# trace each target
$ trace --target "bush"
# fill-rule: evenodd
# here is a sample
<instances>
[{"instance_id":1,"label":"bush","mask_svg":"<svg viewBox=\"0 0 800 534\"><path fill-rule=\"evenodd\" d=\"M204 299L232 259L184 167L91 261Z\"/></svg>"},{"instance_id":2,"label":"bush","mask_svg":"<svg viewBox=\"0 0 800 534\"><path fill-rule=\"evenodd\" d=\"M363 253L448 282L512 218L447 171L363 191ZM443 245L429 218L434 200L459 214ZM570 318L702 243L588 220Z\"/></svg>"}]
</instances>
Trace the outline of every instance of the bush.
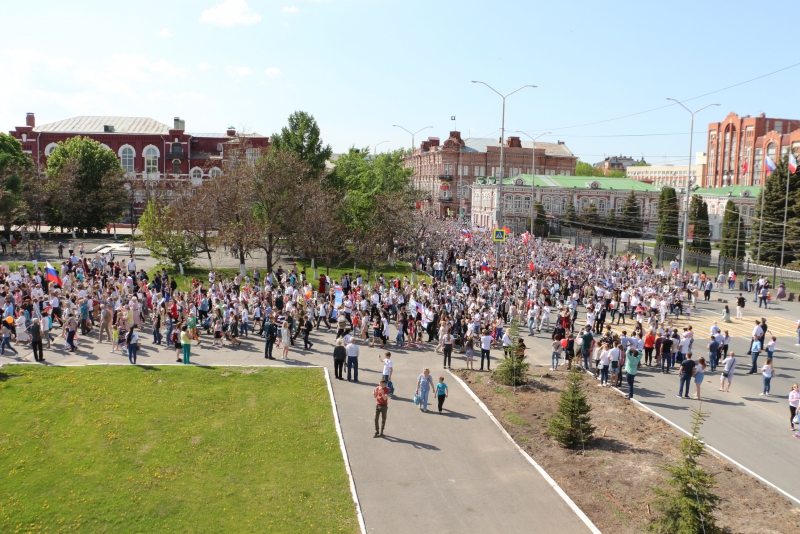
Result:
<instances>
[{"instance_id":1,"label":"bush","mask_svg":"<svg viewBox=\"0 0 800 534\"><path fill-rule=\"evenodd\" d=\"M504 356L495 369L491 377L498 383L510 386L514 386L521 385L527 382L527 374L530 364L525 361L526 357L518 333L518 323L515 319L509 326L509 337L514 340L509 351Z\"/></svg>"},{"instance_id":2,"label":"bush","mask_svg":"<svg viewBox=\"0 0 800 534\"><path fill-rule=\"evenodd\" d=\"M584 446L593 440L595 427L591 425L589 413L591 410L581 384L584 375L576 366L569 371L566 388L561 395L557 413L548 423L548 434L563 445L569 447Z\"/></svg>"},{"instance_id":3,"label":"bush","mask_svg":"<svg viewBox=\"0 0 800 534\"><path fill-rule=\"evenodd\" d=\"M654 492L658 497L654 503L654 508L663 514L648 525L649 530L660 533L681 534L694 534L700 532L711 534L723 532L715 523L713 513L721 499L711 492L715 483L714 476L698 466L697 460L704 452L704 445L699 434L699 429L706 416L703 412L693 409L692 436L683 438L680 446L681 458L671 465L661 466L670 476L664 480L672 489L654 488Z\"/></svg>"}]
</instances>

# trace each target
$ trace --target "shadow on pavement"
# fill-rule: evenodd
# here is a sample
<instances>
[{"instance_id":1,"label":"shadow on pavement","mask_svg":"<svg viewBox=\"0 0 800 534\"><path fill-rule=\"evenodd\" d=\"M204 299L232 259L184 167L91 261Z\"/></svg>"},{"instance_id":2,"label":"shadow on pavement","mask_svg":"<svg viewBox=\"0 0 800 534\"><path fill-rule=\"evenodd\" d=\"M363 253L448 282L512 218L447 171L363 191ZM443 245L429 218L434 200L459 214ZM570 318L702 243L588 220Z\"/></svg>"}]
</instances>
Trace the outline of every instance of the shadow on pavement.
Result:
<instances>
[{"instance_id":1,"label":"shadow on pavement","mask_svg":"<svg viewBox=\"0 0 800 534\"><path fill-rule=\"evenodd\" d=\"M404 444L412 445L415 449L421 449L439 451L440 449L435 446L414 441L407 440L400 438L395 437L388 435L384 435L383 438L393 443Z\"/></svg>"},{"instance_id":2,"label":"shadow on pavement","mask_svg":"<svg viewBox=\"0 0 800 534\"><path fill-rule=\"evenodd\" d=\"M753 402L773 403L777 403L779 402L776 398L772 397L769 397L760 396L756 397L741 397L745 400Z\"/></svg>"},{"instance_id":3,"label":"shadow on pavement","mask_svg":"<svg viewBox=\"0 0 800 534\"><path fill-rule=\"evenodd\" d=\"M746 404L743 402L733 402L710 398L702 398L703 402L707 402L713 404L725 405L732 406L743 406Z\"/></svg>"},{"instance_id":4,"label":"shadow on pavement","mask_svg":"<svg viewBox=\"0 0 800 534\"><path fill-rule=\"evenodd\" d=\"M443 408L443 412L440 414L448 417L452 417L464 420L475 419L475 417L473 416L457 412Z\"/></svg>"},{"instance_id":5,"label":"shadow on pavement","mask_svg":"<svg viewBox=\"0 0 800 534\"><path fill-rule=\"evenodd\" d=\"M648 406L664 408L674 410L688 410L690 406L677 406L660 403L646 402L642 402ZM636 396L636 391L634 393Z\"/></svg>"}]
</instances>

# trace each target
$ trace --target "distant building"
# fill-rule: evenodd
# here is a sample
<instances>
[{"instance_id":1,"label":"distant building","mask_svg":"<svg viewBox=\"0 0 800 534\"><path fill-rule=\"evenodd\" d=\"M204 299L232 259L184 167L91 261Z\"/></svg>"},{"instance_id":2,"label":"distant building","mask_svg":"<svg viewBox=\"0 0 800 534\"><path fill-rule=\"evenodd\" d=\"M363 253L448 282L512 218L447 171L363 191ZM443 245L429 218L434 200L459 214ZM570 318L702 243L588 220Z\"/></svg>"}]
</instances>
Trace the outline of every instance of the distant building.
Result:
<instances>
[{"instance_id":1,"label":"distant building","mask_svg":"<svg viewBox=\"0 0 800 534\"><path fill-rule=\"evenodd\" d=\"M604 175L609 173L611 171L617 171L626 172L627 168L638 163L645 163L645 159L638 160L620 155L621 156L613 156L607 157L602 161L594 164L594 167L603 171Z\"/></svg>"},{"instance_id":2,"label":"distant building","mask_svg":"<svg viewBox=\"0 0 800 534\"><path fill-rule=\"evenodd\" d=\"M615 178L556 175L536 175L524 174L503 179L503 225L515 232L523 232L529 229L533 209L532 198L542 203L548 218L561 219L571 198L578 214L592 202L597 206L599 219L605 219L609 210L619 213L631 190L635 191L641 207L644 233L654 233L657 225L657 208L660 191L649 183L623 178ZM496 177L478 178L472 185L471 220L474 225L486 228L496 227L497 198L498 188Z\"/></svg>"},{"instance_id":3,"label":"distant building","mask_svg":"<svg viewBox=\"0 0 800 534\"><path fill-rule=\"evenodd\" d=\"M533 156L533 142L525 142L514 136L507 137L505 141L503 170L500 169L500 140L491 138L472 138L462 139L459 131L452 131L443 144L438 137L431 137L421 143L419 149L406 159L406 166L414 167L413 184L427 194L422 209L444 216L466 215L470 213L472 196L470 189L477 177L505 175L510 178L524 173L533 174L574 176L577 159L562 141L556 143L536 142Z\"/></svg>"},{"instance_id":4,"label":"distant building","mask_svg":"<svg viewBox=\"0 0 800 534\"><path fill-rule=\"evenodd\" d=\"M201 184L203 180L215 177L222 173L225 151L238 144L243 136L230 126L224 133L189 133L185 131L185 121L176 116L172 127L147 117L81 116L37 126L34 113L27 113L25 126L18 126L9 133L22 143L24 151L30 154L39 171L46 170L47 159L59 143L76 136L90 137L115 153L126 173L126 188L132 193L132 202L136 215L140 215L148 197L153 194L168 197L176 183L184 181L196 186ZM247 160L255 160L269 145L269 138L258 134L247 134L249 145L247 152Z\"/></svg>"},{"instance_id":5,"label":"distant building","mask_svg":"<svg viewBox=\"0 0 800 534\"><path fill-rule=\"evenodd\" d=\"M750 239L753 220L756 213L756 206L761 190L761 186L728 186L719 188L696 189L691 194L701 197L708 206L709 220L713 242L721 239L722 222L727 202L734 202L740 213L740 230L742 239ZM680 202L681 207L686 202Z\"/></svg>"},{"instance_id":6,"label":"distant building","mask_svg":"<svg viewBox=\"0 0 800 534\"><path fill-rule=\"evenodd\" d=\"M627 176L632 179L649 183L659 188L667 186L685 191L688 165L670 165L654 166L637 166L629 167L627 171ZM692 166L692 170L691 175L695 185L699 185L704 177L706 168L706 160L705 153L699 152L696 156L696 164Z\"/></svg>"},{"instance_id":7,"label":"distant building","mask_svg":"<svg viewBox=\"0 0 800 534\"><path fill-rule=\"evenodd\" d=\"M776 163L791 150L800 155L800 120L794 119L767 118L763 113L756 117L747 116L741 117L731 111L723 121L710 123L708 127L707 148L708 160L706 174L702 186L708 188L735 185L747 186L762 185L765 178L764 159L769 156Z\"/></svg>"}]
</instances>

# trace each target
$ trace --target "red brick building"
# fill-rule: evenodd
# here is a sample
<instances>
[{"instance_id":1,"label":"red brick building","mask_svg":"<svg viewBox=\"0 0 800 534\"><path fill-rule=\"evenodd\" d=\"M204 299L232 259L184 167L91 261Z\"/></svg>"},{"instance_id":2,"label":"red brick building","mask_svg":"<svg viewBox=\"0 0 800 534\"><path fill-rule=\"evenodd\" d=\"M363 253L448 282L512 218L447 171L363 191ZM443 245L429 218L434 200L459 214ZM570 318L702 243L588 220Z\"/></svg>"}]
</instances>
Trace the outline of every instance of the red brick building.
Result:
<instances>
[{"instance_id":1,"label":"red brick building","mask_svg":"<svg viewBox=\"0 0 800 534\"><path fill-rule=\"evenodd\" d=\"M119 159L127 178L126 186L132 193L132 200L136 213L140 214L149 195L169 197L175 184L183 181L198 185L204 180L221 174L226 150L239 142L240 137L232 126L224 133L189 133L185 131L185 122L176 116L172 127L148 117L80 116L38 126L33 113L27 113L26 126L19 126L9 133L22 143L24 151L30 154L40 172L45 172L48 157L59 143L76 136L86 136L98 142L115 153ZM246 149L248 159L255 158L270 145L268 137L252 134L247 136L250 148Z\"/></svg>"},{"instance_id":2,"label":"red brick building","mask_svg":"<svg viewBox=\"0 0 800 534\"><path fill-rule=\"evenodd\" d=\"M745 116L741 117L734 113L730 113L722 122L710 123L708 128L706 173L700 187L709 188L736 185L744 186L763 185L765 174L764 159L768 156L776 162L787 154L790 148L800 155L800 120L792 119L768 118L763 113L756 117Z\"/></svg>"},{"instance_id":3,"label":"red brick building","mask_svg":"<svg viewBox=\"0 0 800 534\"><path fill-rule=\"evenodd\" d=\"M472 195L469 189L477 177L500 176L500 140L491 138L472 138L462 139L460 132L453 130L442 145L438 137L429 137L406 161L406 166L413 166L415 170L413 181L416 187L427 193L423 209L445 216L453 216L470 213ZM505 139L503 176L511 177L523 174L556 175L574 176L577 159L563 142L554 143L536 142L534 156L532 142L522 142L519 137L512 136Z\"/></svg>"}]
</instances>

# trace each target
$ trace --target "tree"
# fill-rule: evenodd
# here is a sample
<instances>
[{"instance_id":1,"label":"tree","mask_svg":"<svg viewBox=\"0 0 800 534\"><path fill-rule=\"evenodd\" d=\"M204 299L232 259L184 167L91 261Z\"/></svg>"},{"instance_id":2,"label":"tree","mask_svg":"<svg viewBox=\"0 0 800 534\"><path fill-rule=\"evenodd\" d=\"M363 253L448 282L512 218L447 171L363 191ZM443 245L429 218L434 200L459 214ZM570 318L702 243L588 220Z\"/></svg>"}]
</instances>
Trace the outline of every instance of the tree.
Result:
<instances>
[{"instance_id":1,"label":"tree","mask_svg":"<svg viewBox=\"0 0 800 534\"><path fill-rule=\"evenodd\" d=\"M342 255L347 236L346 227L339 217L344 200L333 191L329 191L312 184L301 188L302 220L299 231L291 235L291 247L300 251L307 257L322 261L326 268L326 273L330 275L330 269L335 258Z\"/></svg>"},{"instance_id":2,"label":"tree","mask_svg":"<svg viewBox=\"0 0 800 534\"><path fill-rule=\"evenodd\" d=\"M571 368L568 374L566 387L561 394L557 412L548 424L548 434L566 447L573 447L586 445L593 440L595 427L591 424L591 418L589 414L591 410L581 384L584 375L576 366Z\"/></svg>"},{"instance_id":3,"label":"tree","mask_svg":"<svg viewBox=\"0 0 800 534\"><path fill-rule=\"evenodd\" d=\"M566 205L562 219L562 223L564 226L571 227L576 224L578 218L575 206L570 196Z\"/></svg>"},{"instance_id":4,"label":"tree","mask_svg":"<svg viewBox=\"0 0 800 534\"><path fill-rule=\"evenodd\" d=\"M618 225L615 212L613 209L608 209L606 217L604 223L605 228L603 233L606 235L611 236L617 235L618 231Z\"/></svg>"},{"instance_id":5,"label":"tree","mask_svg":"<svg viewBox=\"0 0 800 534\"><path fill-rule=\"evenodd\" d=\"M26 214L26 206L22 194L25 182L32 180L35 174L31 157L23 151L21 143L12 136L0 132L0 222L3 226L6 234L10 232L11 226L21 221Z\"/></svg>"},{"instance_id":6,"label":"tree","mask_svg":"<svg viewBox=\"0 0 800 534\"><path fill-rule=\"evenodd\" d=\"M591 230L599 225L599 212L596 203L592 200L589 204L582 208L581 213L581 225L585 228Z\"/></svg>"},{"instance_id":7,"label":"tree","mask_svg":"<svg viewBox=\"0 0 800 534\"><path fill-rule=\"evenodd\" d=\"M509 326L509 335L512 340L512 344L502 360L497 364L496 370L492 374L492 379L501 384L512 386L521 385L527 383L527 375L530 365L526 360L526 356L519 336L518 327L518 323L515 319Z\"/></svg>"},{"instance_id":8,"label":"tree","mask_svg":"<svg viewBox=\"0 0 800 534\"><path fill-rule=\"evenodd\" d=\"M605 177L610 178L625 178L627 177L627 173L625 171L617 170L611 170L604 174Z\"/></svg>"},{"instance_id":9,"label":"tree","mask_svg":"<svg viewBox=\"0 0 800 534\"><path fill-rule=\"evenodd\" d=\"M122 215L128 202L128 194L123 185L124 172L116 155L110 150L105 148L99 143L87 137L77 136L59 144L48 158L47 175L49 179L50 203L46 212L49 226L60 226L91 231L104 228L108 223L118 220Z\"/></svg>"},{"instance_id":10,"label":"tree","mask_svg":"<svg viewBox=\"0 0 800 534\"><path fill-rule=\"evenodd\" d=\"M641 167L652 166L648 163L643 159L642 159L630 166L639 167Z\"/></svg>"},{"instance_id":11,"label":"tree","mask_svg":"<svg viewBox=\"0 0 800 534\"><path fill-rule=\"evenodd\" d=\"M731 258L740 259L744 257L744 235L740 223L740 214L738 209L734 202L729 200L726 205L722 223L720 249L720 255Z\"/></svg>"},{"instance_id":12,"label":"tree","mask_svg":"<svg viewBox=\"0 0 800 534\"><path fill-rule=\"evenodd\" d=\"M578 161L577 160L575 172L575 176L601 176L602 174L599 169L596 168L592 165L586 162Z\"/></svg>"},{"instance_id":13,"label":"tree","mask_svg":"<svg viewBox=\"0 0 800 534\"><path fill-rule=\"evenodd\" d=\"M173 200L171 204L170 216L174 223L186 236L195 253L206 253L210 267L213 268L212 254L219 243L219 234L218 229L215 225L215 219L208 214L213 213L214 203L211 193L211 188L201 186L195 187L190 185L173 191Z\"/></svg>"},{"instance_id":14,"label":"tree","mask_svg":"<svg viewBox=\"0 0 800 534\"><path fill-rule=\"evenodd\" d=\"M776 162L776 168L766 179L765 184L756 203L756 216L754 220L751 235L754 241L759 241L755 249L760 250L760 261L778 264L780 260L783 241L783 221L786 202L787 156ZM788 176L789 183L788 216L784 259L784 263L789 263L800 257L800 229L793 225L800 223L800 171ZM763 215L762 217L762 194L764 198ZM763 229L759 228L763 220ZM754 253L758 261L758 253Z\"/></svg>"},{"instance_id":15,"label":"tree","mask_svg":"<svg viewBox=\"0 0 800 534\"><path fill-rule=\"evenodd\" d=\"M623 237L636 238L642 235L641 203L632 189L626 198L623 204L618 223L621 233Z\"/></svg>"},{"instance_id":16,"label":"tree","mask_svg":"<svg viewBox=\"0 0 800 534\"><path fill-rule=\"evenodd\" d=\"M690 227L694 226L693 241L687 244L687 248L691 250L706 254L711 254L711 245L710 241L711 235L708 212L708 205L698 196L692 196L689 211L689 221Z\"/></svg>"},{"instance_id":17,"label":"tree","mask_svg":"<svg viewBox=\"0 0 800 534\"><path fill-rule=\"evenodd\" d=\"M533 236L546 238L549 232L549 226L543 204L539 201L534 201L535 218L533 228Z\"/></svg>"},{"instance_id":18,"label":"tree","mask_svg":"<svg viewBox=\"0 0 800 534\"><path fill-rule=\"evenodd\" d=\"M139 227L143 235L145 245L156 259L169 261L176 269L182 267L189 267L193 264L195 256L194 249L180 226L174 223L178 220L172 216L175 206L169 206L162 204L157 199L150 199L139 221Z\"/></svg>"},{"instance_id":19,"label":"tree","mask_svg":"<svg viewBox=\"0 0 800 534\"><path fill-rule=\"evenodd\" d=\"M282 129L280 134L273 134L270 140L273 149L284 149L294 153L297 157L308 165L308 175L313 176L319 176L325 171L326 163L333 153L330 145L323 145L320 136L320 128L312 115L303 111L296 111L289 116L288 125Z\"/></svg>"},{"instance_id":20,"label":"tree","mask_svg":"<svg viewBox=\"0 0 800 534\"><path fill-rule=\"evenodd\" d=\"M653 506L663 514L648 525L649 530L660 533L681 534L695 534L699 532L713 534L723 532L718 526L713 515L721 499L713 493L715 477L698 464L698 460L704 453L705 447L699 432L700 427L707 415L693 408L691 436L682 438L680 448L681 456L675 463L661 467L669 476L664 481L672 488L668 490L658 487L652 488L657 497Z\"/></svg>"},{"instance_id":21,"label":"tree","mask_svg":"<svg viewBox=\"0 0 800 534\"><path fill-rule=\"evenodd\" d=\"M661 192L658 202L658 225L656 233L656 246L663 246L674 247L676 248L680 246L679 229L679 209L676 191L671 187L664 187Z\"/></svg>"}]
</instances>

